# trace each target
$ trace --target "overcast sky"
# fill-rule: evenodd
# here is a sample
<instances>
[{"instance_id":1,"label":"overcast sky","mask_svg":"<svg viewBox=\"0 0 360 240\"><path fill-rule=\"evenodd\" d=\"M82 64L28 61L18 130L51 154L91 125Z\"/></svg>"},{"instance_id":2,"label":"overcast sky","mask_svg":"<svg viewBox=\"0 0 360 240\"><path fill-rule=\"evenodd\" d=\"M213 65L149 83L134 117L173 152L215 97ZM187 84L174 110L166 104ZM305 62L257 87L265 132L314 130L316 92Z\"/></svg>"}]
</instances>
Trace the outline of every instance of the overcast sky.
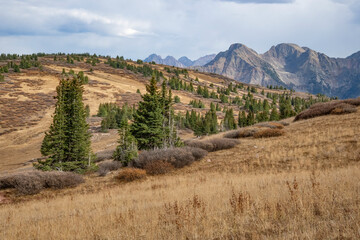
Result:
<instances>
[{"instance_id":1,"label":"overcast sky","mask_svg":"<svg viewBox=\"0 0 360 240\"><path fill-rule=\"evenodd\" d=\"M273 45L281 43L295 43L324 53L332 57L345 57L360 50L360 0L354 0L125 0L5 0L0 0L1 11L0 32L0 52L8 53L59 52L85 52L116 56L121 54L126 58L143 59L153 52L164 56L171 55L177 58L185 55L192 59L208 54L224 51L233 43L242 43L260 53L264 53Z\"/></svg>"}]
</instances>

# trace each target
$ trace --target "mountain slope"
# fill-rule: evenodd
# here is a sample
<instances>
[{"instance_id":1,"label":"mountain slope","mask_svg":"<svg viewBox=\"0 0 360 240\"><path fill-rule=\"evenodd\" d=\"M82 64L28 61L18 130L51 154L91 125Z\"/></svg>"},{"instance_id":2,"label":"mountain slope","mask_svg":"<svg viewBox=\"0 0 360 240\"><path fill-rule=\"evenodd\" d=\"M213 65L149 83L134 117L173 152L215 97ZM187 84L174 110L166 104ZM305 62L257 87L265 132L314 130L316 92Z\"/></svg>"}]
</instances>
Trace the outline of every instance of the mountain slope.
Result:
<instances>
[{"instance_id":1,"label":"mountain slope","mask_svg":"<svg viewBox=\"0 0 360 240\"><path fill-rule=\"evenodd\" d=\"M197 69L202 71L221 74L239 81L247 83L266 85L279 85L301 91L305 91L315 94L320 93L332 96L337 96L341 98L348 98L360 96L360 52L354 54L346 58L332 58L305 47L301 47L295 44L287 44L283 43L273 47L264 54L259 54L255 51L241 44L233 44L226 52L221 52L210 62L203 67Z\"/></svg>"}]
</instances>

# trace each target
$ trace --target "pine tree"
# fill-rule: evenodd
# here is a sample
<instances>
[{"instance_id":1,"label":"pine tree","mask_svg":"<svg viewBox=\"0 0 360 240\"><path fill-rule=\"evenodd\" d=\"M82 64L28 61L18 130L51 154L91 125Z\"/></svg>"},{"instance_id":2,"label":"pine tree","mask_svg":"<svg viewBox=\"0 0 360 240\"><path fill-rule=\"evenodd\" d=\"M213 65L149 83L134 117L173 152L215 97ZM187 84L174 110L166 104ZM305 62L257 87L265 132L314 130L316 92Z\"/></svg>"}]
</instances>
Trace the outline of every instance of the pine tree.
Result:
<instances>
[{"instance_id":1,"label":"pine tree","mask_svg":"<svg viewBox=\"0 0 360 240\"><path fill-rule=\"evenodd\" d=\"M119 161L124 165L122 166L127 166L133 159L137 158L138 154L137 144L136 141L135 137L131 134L130 129L127 118L123 118L123 120L121 124L121 128L118 130L119 138L118 142L119 144L116 149L113 155L114 160Z\"/></svg>"},{"instance_id":2,"label":"pine tree","mask_svg":"<svg viewBox=\"0 0 360 240\"><path fill-rule=\"evenodd\" d=\"M270 115L270 119L268 120L273 121L278 121L279 119L279 115L275 104L272 109Z\"/></svg>"},{"instance_id":3,"label":"pine tree","mask_svg":"<svg viewBox=\"0 0 360 240\"><path fill-rule=\"evenodd\" d=\"M239 111L238 119L238 123L239 127L246 127L247 125L247 120L246 116L245 111L241 111L241 114Z\"/></svg>"},{"instance_id":4,"label":"pine tree","mask_svg":"<svg viewBox=\"0 0 360 240\"><path fill-rule=\"evenodd\" d=\"M57 89L57 102L55 106L55 111L52 124L49 131L45 133L45 136L41 148L41 152L43 155L49 157L44 161L38 163L36 167L43 170L49 170L54 169L66 171L74 171L81 172L90 166L90 157L91 155L89 126L86 122L86 111L82 100L83 88L78 78L75 77L71 79L62 79Z\"/></svg>"},{"instance_id":5,"label":"pine tree","mask_svg":"<svg viewBox=\"0 0 360 240\"><path fill-rule=\"evenodd\" d=\"M138 108L134 115L134 121L131 127L131 132L133 136L137 139L139 149L148 149L161 148L163 144L164 133L163 132L163 111L162 106L161 97L156 84L156 80L154 74L150 81L149 85L146 86L147 93L142 96L142 100L139 104Z\"/></svg>"},{"instance_id":6,"label":"pine tree","mask_svg":"<svg viewBox=\"0 0 360 240\"><path fill-rule=\"evenodd\" d=\"M228 130L236 129L236 125L233 113L233 109L231 108L230 108L226 111L223 124L225 129Z\"/></svg>"}]
</instances>

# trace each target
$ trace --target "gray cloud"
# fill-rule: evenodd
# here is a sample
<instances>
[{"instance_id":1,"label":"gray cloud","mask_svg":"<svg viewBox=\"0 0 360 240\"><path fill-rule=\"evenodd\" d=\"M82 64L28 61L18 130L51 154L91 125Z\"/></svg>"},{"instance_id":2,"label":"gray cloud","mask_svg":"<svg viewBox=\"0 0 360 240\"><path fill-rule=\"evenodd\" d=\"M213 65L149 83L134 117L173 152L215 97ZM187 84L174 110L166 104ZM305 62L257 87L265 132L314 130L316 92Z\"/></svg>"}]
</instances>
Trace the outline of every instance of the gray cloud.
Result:
<instances>
[{"instance_id":1,"label":"gray cloud","mask_svg":"<svg viewBox=\"0 0 360 240\"><path fill-rule=\"evenodd\" d=\"M144 58L148 55L155 52L163 56L171 55L178 57L185 55L193 59L200 56L225 50L234 42L241 42L259 52L265 52L273 45L283 42L291 42L323 52L331 56L346 56L360 49L360 23L358 14L359 4L353 0L317 0L316 4L311 0L298 0L294 1L278 0L269 1L265 0L227 0L176 0L172 1L160 0L147 1L143 0L126 1L122 0L108 0L104 2L92 0L70 0L56 1L34 0L14 0L2 5L2 20L0 24L0 52L16 52L20 53L43 52L85 52L114 55L123 55L128 58ZM279 4L238 4L241 3L271 3Z\"/></svg>"}]
</instances>

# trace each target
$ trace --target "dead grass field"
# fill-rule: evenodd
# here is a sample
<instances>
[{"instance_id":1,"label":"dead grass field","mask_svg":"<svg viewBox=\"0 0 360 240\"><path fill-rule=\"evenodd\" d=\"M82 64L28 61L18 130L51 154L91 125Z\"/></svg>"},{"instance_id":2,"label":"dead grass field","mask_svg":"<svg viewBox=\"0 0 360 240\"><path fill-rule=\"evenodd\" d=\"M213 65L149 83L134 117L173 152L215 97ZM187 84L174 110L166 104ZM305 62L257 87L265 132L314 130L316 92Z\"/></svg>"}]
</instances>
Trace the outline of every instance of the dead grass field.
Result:
<instances>
[{"instance_id":1,"label":"dead grass field","mask_svg":"<svg viewBox=\"0 0 360 240\"><path fill-rule=\"evenodd\" d=\"M285 135L277 137L256 139L252 138L240 139L240 144L231 149L209 153L204 159L189 166L162 176L152 176L130 183L118 183L115 177L117 173L113 173L103 178L88 176L85 183L75 188L58 191L50 189L33 196L16 196L12 190L1 191L11 203L0 205L0 239L7 239L360 239L360 111L346 115L330 115L292 123L284 128Z\"/></svg>"}]
</instances>

